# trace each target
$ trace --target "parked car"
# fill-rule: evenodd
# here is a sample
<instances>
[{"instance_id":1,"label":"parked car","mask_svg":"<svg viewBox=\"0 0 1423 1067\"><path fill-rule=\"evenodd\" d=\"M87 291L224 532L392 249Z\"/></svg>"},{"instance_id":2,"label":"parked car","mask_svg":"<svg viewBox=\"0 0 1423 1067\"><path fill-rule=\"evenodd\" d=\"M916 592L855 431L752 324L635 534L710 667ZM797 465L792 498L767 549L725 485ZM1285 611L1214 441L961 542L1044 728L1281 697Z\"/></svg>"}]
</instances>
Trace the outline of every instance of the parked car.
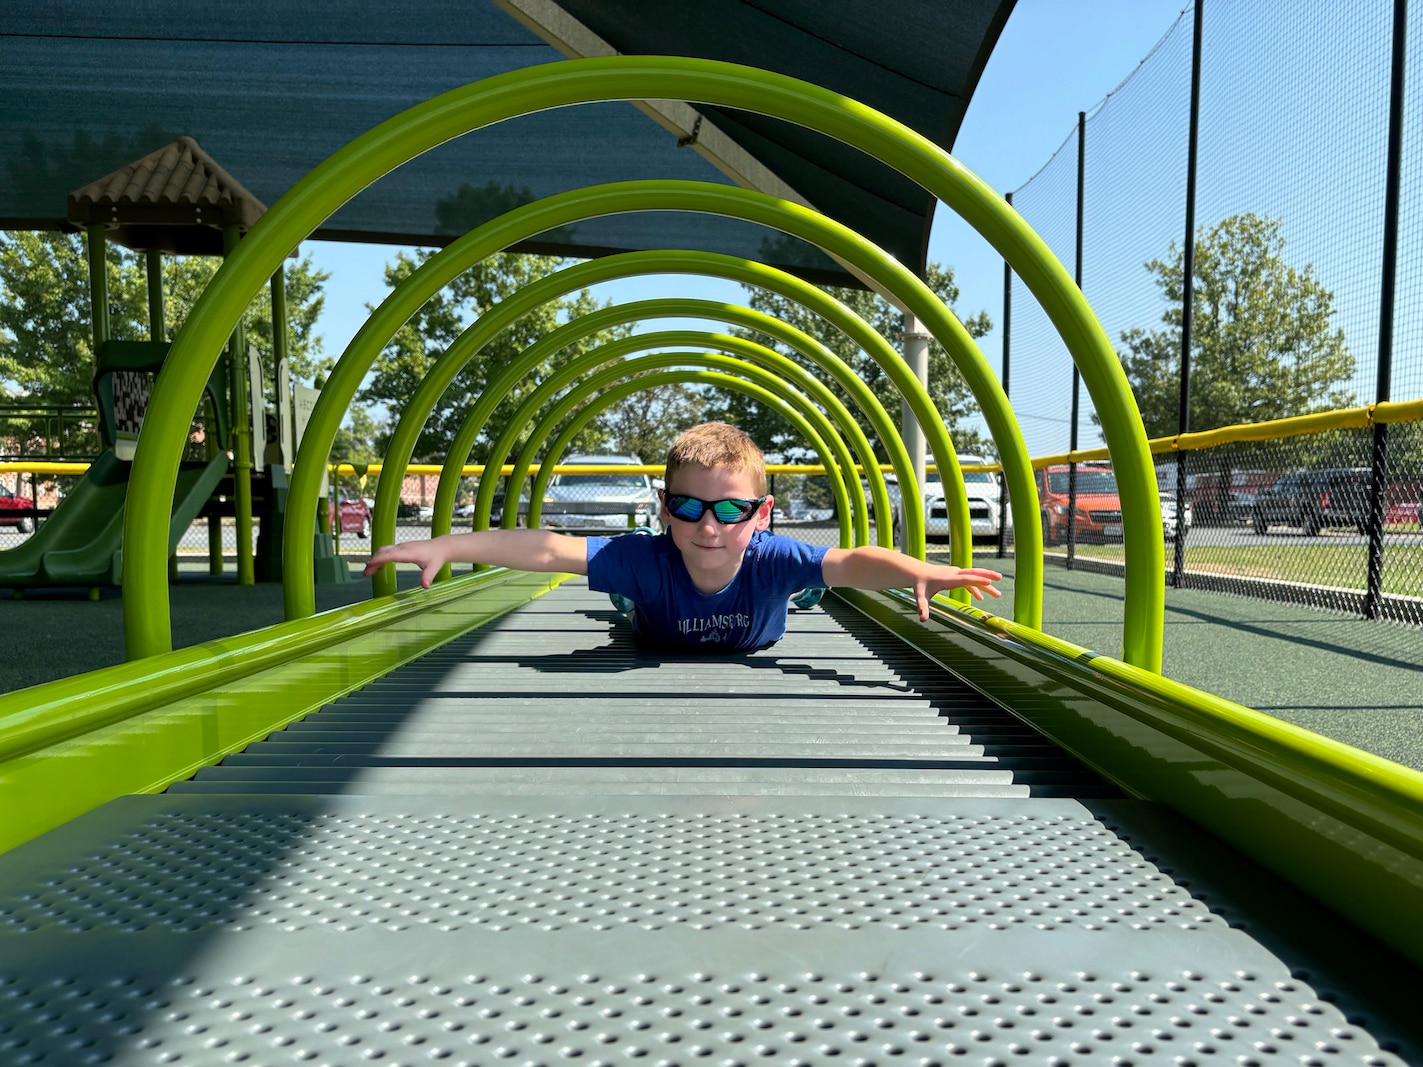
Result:
<instances>
[{"instance_id":1,"label":"parked car","mask_svg":"<svg viewBox=\"0 0 1423 1067\"><path fill-rule=\"evenodd\" d=\"M997 538L1003 519L1000 506L1000 484L998 475L988 471L963 471L963 477L969 508L971 536L975 538ZM926 540L931 542L950 539L950 526L943 483L938 472L926 472L923 494ZM962 466L986 465L989 460L977 455L963 454L958 457ZM896 498L896 541L900 530L898 503ZM1010 529L1012 524L1011 513L1005 518Z\"/></svg>"},{"instance_id":2,"label":"parked car","mask_svg":"<svg viewBox=\"0 0 1423 1067\"><path fill-rule=\"evenodd\" d=\"M371 526L371 510L365 499L359 498L341 497L337 504L329 506L333 527L335 526L335 514L340 511L340 533L354 533L363 540L369 537Z\"/></svg>"},{"instance_id":3,"label":"parked car","mask_svg":"<svg viewBox=\"0 0 1423 1067\"><path fill-rule=\"evenodd\" d=\"M1165 537L1169 539L1176 537L1177 527L1177 499L1173 493L1163 491L1159 494L1163 528ZM1194 513L1193 505L1189 502L1185 505L1184 516L1184 524L1187 532L1193 527Z\"/></svg>"},{"instance_id":4,"label":"parked car","mask_svg":"<svg viewBox=\"0 0 1423 1067\"><path fill-rule=\"evenodd\" d=\"M1388 526L1423 524L1423 502L1415 501L1397 501L1386 505L1383 521Z\"/></svg>"},{"instance_id":5,"label":"parked car","mask_svg":"<svg viewBox=\"0 0 1423 1067\"><path fill-rule=\"evenodd\" d=\"M28 533L35 529L35 517L31 514L18 514L22 511L32 511L33 503L30 499L16 495L6 487L0 485L0 525L13 525L21 532Z\"/></svg>"},{"instance_id":6,"label":"parked car","mask_svg":"<svg viewBox=\"0 0 1423 1067\"><path fill-rule=\"evenodd\" d=\"M633 525L661 530L661 503L653 479L647 474L628 472L609 472L592 474L556 474L551 479L542 506L542 522L549 527L591 530L624 530ZM636 455L571 455L563 464L640 465L641 461Z\"/></svg>"},{"instance_id":7,"label":"parked car","mask_svg":"<svg viewBox=\"0 0 1423 1067\"><path fill-rule=\"evenodd\" d=\"M1114 472L1110 468L1082 465L1077 468L1074 534L1078 541L1113 541L1122 539L1121 505ZM1069 469L1066 465L1036 469L1034 473L1039 499L1043 535L1046 543L1053 544L1065 541L1068 535L1069 510Z\"/></svg>"},{"instance_id":8,"label":"parked car","mask_svg":"<svg viewBox=\"0 0 1423 1067\"><path fill-rule=\"evenodd\" d=\"M1361 533L1365 533L1371 473L1368 468L1330 468L1292 472L1283 476L1255 499L1251 525L1256 534L1265 534L1272 525L1297 526L1308 536L1316 536L1324 529L1334 527L1352 527Z\"/></svg>"},{"instance_id":9,"label":"parked car","mask_svg":"<svg viewBox=\"0 0 1423 1067\"><path fill-rule=\"evenodd\" d=\"M1252 520L1256 502L1261 494L1269 489L1275 482L1278 476L1276 472L1257 470L1238 470L1231 473L1228 517L1233 521L1247 523Z\"/></svg>"}]
</instances>

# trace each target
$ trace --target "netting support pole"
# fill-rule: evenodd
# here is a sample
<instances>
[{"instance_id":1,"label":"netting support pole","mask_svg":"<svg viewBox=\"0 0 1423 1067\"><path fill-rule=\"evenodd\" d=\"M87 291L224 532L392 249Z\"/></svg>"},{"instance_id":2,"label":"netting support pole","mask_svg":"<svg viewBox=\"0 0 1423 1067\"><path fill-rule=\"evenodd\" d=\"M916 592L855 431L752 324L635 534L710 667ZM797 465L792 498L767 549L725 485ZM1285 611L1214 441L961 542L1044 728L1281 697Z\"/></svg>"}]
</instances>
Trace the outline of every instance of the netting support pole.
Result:
<instances>
[{"instance_id":1,"label":"netting support pole","mask_svg":"<svg viewBox=\"0 0 1423 1067\"><path fill-rule=\"evenodd\" d=\"M1190 429L1191 348L1192 344L1195 217L1197 177L1200 87L1202 56L1202 24L1204 0L1194 0L1193 35L1185 209L1185 232L1183 246L1183 277L1181 351L1178 410L1178 434L1185 435ZM1185 518L1188 497L1186 487L1186 452L1178 449L1176 456L1175 494L1176 526L1173 543L1172 587L1180 588L1184 584L1186 531Z\"/></svg>"},{"instance_id":2,"label":"netting support pole","mask_svg":"<svg viewBox=\"0 0 1423 1067\"><path fill-rule=\"evenodd\" d=\"M903 313L903 331L901 344L904 360L913 375L927 391L930 335L916 316L907 311ZM908 454L916 481L921 488L925 485L926 445L925 436L908 400L904 399L901 406L901 436ZM941 484L949 476L948 472L940 471Z\"/></svg>"},{"instance_id":3,"label":"netting support pole","mask_svg":"<svg viewBox=\"0 0 1423 1067\"><path fill-rule=\"evenodd\" d=\"M1078 289L1082 289L1083 242L1085 194L1084 184L1085 172L1085 112L1079 110L1078 123L1077 184L1074 280ZM1066 564L1069 570L1074 567L1076 544L1077 484L1077 463L1073 459L1068 466L1068 505L1066 551ZM1075 453L1079 447L1080 370L1074 360L1072 373L1069 452Z\"/></svg>"},{"instance_id":4,"label":"netting support pole","mask_svg":"<svg viewBox=\"0 0 1423 1067\"><path fill-rule=\"evenodd\" d=\"M1405 89L1407 0L1395 0L1393 14L1389 125L1387 153L1387 172L1377 372L1376 403L1390 400L1397 247ZM1379 617L1382 598L1382 573L1384 546L1384 500L1388 470L1387 455L1387 425L1376 421L1374 428L1367 525L1368 543L1368 570L1364 614L1371 619Z\"/></svg>"},{"instance_id":5,"label":"netting support pole","mask_svg":"<svg viewBox=\"0 0 1423 1067\"><path fill-rule=\"evenodd\" d=\"M231 445L233 460L235 529L236 533L236 567L238 585L255 585L255 572L252 545L252 433L249 408L250 387L244 322L240 316L236 328L230 338L228 352L230 363L230 406L233 427ZM224 254L231 254L241 235L235 226L227 226L223 232Z\"/></svg>"},{"instance_id":6,"label":"netting support pole","mask_svg":"<svg viewBox=\"0 0 1423 1067\"><path fill-rule=\"evenodd\" d=\"M106 235L102 224L90 224L87 228L87 253L89 270L92 322L93 365L97 371L99 350L109 337L109 294L106 267ZM106 442L111 447L114 442Z\"/></svg>"},{"instance_id":7,"label":"netting support pole","mask_svg":"<svg viewBox=\"0 0 1423 1067\"><path fill-rule=\"evenodd\" d=\"M1012 303L1011 298L1012 284L1012 269L1005 258L1004 269L1001 385L1005 398L1009 397ZM1000 471L998 478L999 488L999 525L997 549L997 558L1002 559L1006 557L1007 543L1008 502L1007 497L1007 480ZM1013 193L1009 192L1004 195L1008 206L1012 207Z\"/></svg>"}]
</instances>

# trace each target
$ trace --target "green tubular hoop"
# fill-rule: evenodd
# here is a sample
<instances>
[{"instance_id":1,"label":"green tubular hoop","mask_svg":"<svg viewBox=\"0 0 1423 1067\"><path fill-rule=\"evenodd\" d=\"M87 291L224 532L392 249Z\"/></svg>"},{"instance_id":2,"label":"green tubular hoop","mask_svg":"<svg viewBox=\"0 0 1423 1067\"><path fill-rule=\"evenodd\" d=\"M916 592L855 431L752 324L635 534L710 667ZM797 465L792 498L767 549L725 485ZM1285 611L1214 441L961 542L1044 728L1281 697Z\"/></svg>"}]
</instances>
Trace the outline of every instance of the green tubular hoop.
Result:
<instances>
[{"instance_id":1,"label":"green tubular hoop","mask_svg":"<svg viewBox=\"0 0 1423 1067\"><path fill-rule=\"evenodd\" d=\"M966 332L921 283L880 250L825 218L751 191L692 182L630 182L577 190L518 208L468 234L425 263L392 293L357 335L330 376L308 424L303 444L313 450L307 467L317 465L316 442L333 440L345 408L377 353L427 296L478 258L551 227L597 215L650 209L707 211L769 224L832 249L892 290L898 288L915 297L935 334L969 373L976 367L994 391L985 404L986 411L1001 408L1002 419L989 421L999 434L1008 426L1012 440L1000 448L1012 484L1014 471L1036 498L1025 448L997 383ZM967 497L952 446L924 387L907 370L899 354L865 325L863 338L850 326L836 322L880 363L908 401L943 472L946 503L951 510L952 560L962 567L973 562ZM1028 535L1018 559L1014 618L1026 625L1040 626L1042 565L1037 508L1026 506L1020 518L1015 504L1015 521ZM314 610L314 592L304 579L307 550L294 522L284 543L285 573L299 583L284 586L287 617L299 617ZM301 514L308 497L316 509L317 483L295 473L289 496L289 515ZM901 483L911 493L910 506L922 511L920 488L911 477ZM805 287L800 303L826 299L821 290ZM375 525L380 528L383 503L378 490ZM923 546L910 541L909 550L922 556ZM499 380L512 389L513 378L503 374ZM339 373L348 359L354 361L345 374Z\"/></svg>"},{"instance_id":2,"label":"green tubular hoop","mask_svg":"<svg viewBox=\"0 0 1423 1067\"><path fill-rule=\"evenodd\" d=\"M822 383L794 361L760 345L739 338L688 331L664 331L616 340L605 344L555 372L525 398L491 447L485 467L495 475L481 479L474 512L474 529L488 527L499 471L518 437L539 409L579 375L596 371L605 364L644 349L703 345L746 361L678 351L670 360L644 361L645 357L620 364L626 373L685 364L737 372L754 364L778 373L766 379L756 376L755 381L775 390L768 382L787 383L829 412L834 423L820 430L832 447L836 464L844 476L854 468L854 460L833 424L837 422L852 439L863 466L879 468L868 440L841 401ZM853 508L856 543L867 543L869 522L863 492L857 478L849 499ZM506 502L522 488L528 466L520 467L517 460L506 487ZM503 525L510 526L517 515L505 508ZM887 492L883 493L887 507L879 518L888 518ZM540 442L531 438L529 442L536 449Z\"/></svg>"},{"instance_id":3,"label":"green tubular hoop","mask_svg":"<svg viewBox=\"0 0 1423 1067\"><path fill-rule=\"evenodd\" d=\"M125 520L129 556L126 567L125 632L130 658L161 652L171 646L164 546L144 533L160 527L174 487L186 423L220 347L244 307L288 252L347 200L403 162L451 138L511 117L558 106L607 100L657 98L689 99L779 117L844 141L908 176L965 218L999 251L1044 307L1082 373L1100 417L1122 491L1127 569L1124 614L1125 660L1159 672L1164 593L1160 578L1164 563L1159 502L1145 434L1127 382L1106 335L1064 268L1020 217L951 156L903 125L830 91L768 72L708 60L622 56L568 61L496 76L444 94L388 120L329 157L277 201L219 271L174 342L180 356L159 379L137 452ZM1019 525L1019 543L1038 522ZM186 355L189 348L208 355L200 360Z\"/></svg>"},{"instance_id":4,"label":"green tubular hoop","mask_svg":"<svg viewBox=\"0 0 1423 1067\"><path fill-rule=\"evenodd\" d=\"M825 463L839 515L859 518L853 531L845 527L851 543L865 543L868 539L864 496L856 478L854 485L860 499L855 511L855 495L849 492L843 472L854 468L853 459L843 439L829 419L813 405L807 395L779 377L769 368L721 354L673 352L640 356L595 370L568 392L566 406L560 398L552 409L566 413L587 397L627 376L646 370L673 369L699 365L742 377L779 399L802 416L796 427L808 425L816 434L810 439ZM491 455L490 468L497 469L525 422L520 419L551 401L560 385L552 380L536 389L537 403L532 395L502 434ZM545 440L538 432L532 432L519 451L506 491L506 500L517 500L528 470ZM475 508L474 522L476 530L488 527L495 478L481 483L481 494ZM542 497L536 500L531 494L529 525L535 525L541 512ZM517 508L505 508L501 525L512 529L517 519ZM538 427L547 428L556 424L562 414L539 419ZM810 374L803 377L814 383Z\"/></svg>"},{"instance_id":5,"label":"green tubular hoop","mask_svg":"<svg viewBox=\"0 0 1423 1067\"><path fill-rule=\"evenodd\" d=\"M397 477L381 479L372 524L377 543L389 543L394 537L399 478L409 461L421 427L457 372L488 342L519 317L543 303L575 290L608 280L644 274L691 274L717 276L768 289L798 302L845 333L885 368L905 368L901 357L863 319L823 291L780 270L734 257L705 252L664 251L624 253L569 267L530 284L494 307L464 331L430 368L406 404L386 449L383 472ZM946 484L958 488L964 517L955 529L968 531L967 503L955 449L922 384L905 371L904 395L921 419L921 424ZM972 565L971 538L966 532L951 543L953 564L963 567ZM286 571L299 580L309 567L291 564L291 552L300 550L305 538L287 539ZM506 370L485 388L497 398L510 389L516 379ZM393 593L394 576L383 570L373 577L374 595ZM300 514L302 502L289 493L289 514ZM1028 569L1026 559L1019 564L1020 572Z\"/></svg>"},{"instance_id":6,"label":"green tubular hoop","mask_svg":"<svg viewBox=\"0 0 1423 1067\"><path fill-rule=\"evenodd\" d=\"M574 436L596 415L606 407L645 388L681 382L709 384L745 393L783 416L809 439L824 462L830 459L830 452L809 421L795 408L775 394L750 381L713 371L676 370L657 372L632 380L610 379L617 383L593 399L574 416L553 439L536 475L530 494L529 524L537 525L542 498L555 467ZM530 436L539 440L547 438L549 430L584 397L563 397L545 415ZM842 548L851 546L848 499L842 482L836 500ZM833 464L826 462L827 471L833 469ZM832 491L837 483L832 476Z\"/></svg>"},{"instance_id":7,"label":"green tubular hoop","mask_svg":"<svg viewBox=\"0 0 1423 1067\"><path fill-rule=\"evenodd\" d=\"M922 544L923 531L922 504L909 459L897 428L877 398L839 357L803 331L753 309L711 301L687 298L666 298L633 302L594 311L550 332L518 357L518 365L525 369L600 330L657 317L696 318L742 326L779 340L825 370L837 384L844 388L881 438L905 495L906 527L908 545ZM495 403L481 396L458 430L442 470L435 497L431 534L447 533L459 479ZM887 490L880 499L883 479L869 476L878 526L889 503Z\"/></svg>"}]
</instances>

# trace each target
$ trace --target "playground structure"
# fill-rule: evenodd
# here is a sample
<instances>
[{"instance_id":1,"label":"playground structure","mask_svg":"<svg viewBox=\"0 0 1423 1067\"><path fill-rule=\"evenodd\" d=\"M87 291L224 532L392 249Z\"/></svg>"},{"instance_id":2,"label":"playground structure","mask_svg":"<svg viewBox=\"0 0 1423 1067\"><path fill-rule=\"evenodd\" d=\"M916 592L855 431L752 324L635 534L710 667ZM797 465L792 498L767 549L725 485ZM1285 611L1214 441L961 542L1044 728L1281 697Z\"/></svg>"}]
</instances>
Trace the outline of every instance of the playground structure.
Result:
<instances>
[{"instance_id":1,"label":"playground structure","mask_svg":"<svg viewBox=\"0 0 1423 1067\"><path fill-rule=\"evenodd\" d=\"M5 892L18 898L51 869L138 819L144 826L221 816L360 820L343 801L233 800L245 785L204 807L194 773L289 725L358 704L403 707L385 731L432 703L461 666L423 657L462 634L472 657L537 596L565 618L592 610L556 580L501 571L448 578L428 592L396 594L392 574L378 575L369 604L319 617L311 614L312 538L326 453L368 361L415 308L467 265L536 233L610 212L659 209L734 214L812 241L895 295L952 353L987 415L1013 495L1020 556L1014 621L944 602L927 630L912 629L900 595L845 593L840 618L860 613L878 635L909 643L968 682L980 706L998 700L1097 775L1081 801L1057 803L1032 792L1032 761L1007 774L983 751L989 778L954 778L968 761L875 743L831 766L810 749L714 756L746 771L698 788L687 754L666 756L642 741L589 755L600 775L580 756L546 748L558 725L531 750L470 757L464 765L536 771L548 787L533 801L495 774L470 787L434 783L443 748L401 750L427 777L392 788L394 810L429 821L433 802L406 793L446 794L443 811L530 824L586 817L641 820L655 833L748 813L779 826L809 817L776 801L780 793L808 795L819 770L853 771L807 805L817 820L937 820L932 836L969 814L1007 823L1121 826L1113 847L1129 842L1192 868L1217 838L1299 892L1284 908L1309 917L1322 907L1348 925L1339 939L1392 979L1423 961L1419 907L1423 876L1423 785L1417 775L1159 677L1163 558L1160 508L1149 450L1114 352L1068 274L1010 209L940 149L885 117L791 78L709 61L644 57L580 61L490 78L411 109L342 149L281 198L232 252L179 334L159 373L134 457L123 516L125 632L131 663L0 699L0 747L7 769L8 845L17 845ZM758 194L669 182L596 187L523 205L457 239L389 296L343 354L314 409L294 465L283 554L287 623L213 646L171 651L164 529L173 505L189 423L239 316L291 249L359 189L448 138L537 109L619 99L685 99L776 115L834 135L896 168L967 219L1002 252L1053 319L1096 402L1121 491L1126 565L1125 640L1120 660L1062 644L1040 633L1041 546L1029 462L1006 399L961 325L893 258L804 207ZM1185 924L1123 938L1092 922L1034 937L975 936L954 950L939 936L916 948L871 925L740 937L717 951L676 930L634 946L617 929L632 921L611 902L604 943L508 935L482 977L450 978L441 954L490 951L482 931L445 948L413 934L388 958L413 986L466 982L507 998L511 973L537 990L584 981L618 1004L637 981L676 997L703 972L730 998L742 983L833 984L842 996L903 996L908 975L954 994L986 970L996 996L1044 971L1064 998L1104 995L1170 999L1178 977L1202 971L1215 989L1242 983L1267 1013L1309 1010L1291 939L1269 943L1286 965L1249 939ZM705 355L629 358L637 346L609 346L537 391L526 406L535 448L547 444L530 497L532 525L548 475L579 423L602 403L661 379L655 375L615 385L634 368L750 389L807 430L827 469L842 471L869 447L809 377L725 336L689 333L665 342L706 348ZM854 315L784 272L730 257L674 251L613 255L542 280L472 325L432 370L406 407L384 460L387 473L405 469L421 423L459 367L524 310L593 281L644 273L713 273L773 288L825 316L877 357L904 393L941 471L952 516L968 515L954 448L915 380ZM294 769L318 764L336 749L280 758L244 778L241 758L199 779L322 794L344 777ZM855 476L839 481L842 544L866 540L871 506L884 537L885 486L872 474L868 501ZM49 981L74 965L41 923L15 936L25 981ZM489 413L481 401L461 431L437 492L436 531L447 528L454 478ZM262 985L262 931L244 928L214 974ZM755 692L755 664L735 680L694 678L686 715ZM911 458L899 442L888 456L905 494L906 542L922 556L924 539ZM844 645L808 642L784 654L827 661L829 674L872 687ZM1361 993L1384 1040L1403 1048L1383 981ZM372 531L377 544L393 536L398 478L381 478ZM297 947L320 953L318 987L356 944L303 935ZM746 323L748 311L671 302L638 310ZM586 646L576 641L561 651L585 687L604 676ZM158 978L193 968L187 945L154 955ZM803 338L782 334L839 384L850 383ZM495 478L482 481L474 522L487 525ZM504 493L515 500L533 452L525 448ZM465 683L482 695L512 688L495 674ZM1379 1062L1395 1062L1358 1027L1348 1033ZM110 799L172 787L175 795L151 804ZM961 534L950 547L954 563L967 564L973 547ZM637 659L601 668L668 675ZM861 886L838 898L862 908L876 891ZM1073 1035L1035 1047L1089 1052ZM1324 946L1323 982L1345 964ZM1012 1052L1012 1035L975 1039ZM1097 799L1131 797L1114 816ZM100 972L120 975L123 961L105 957ZM367 748L356 765L388 766ZM522 665L534 654L523 645L508 655ZM787 765L795 789L768 772ZM615 846L590 830L593 849ZM886 416L862 404L879 430Z\"/></svg>"},{"instance_id":2,"label":"playground structure","mask_svg":"<svg viewBox=\"0 0 1423 1067\"><path fill-rule=\"evenodd\" d=\"M164 254L220 255L230 251L267 208L189 138L184 137L69 194L69 223L85 230L89 271L97 429L102 454L85 473L78 488L29 541L0 555L0 588L88 586L93 599L101 586L121 584L123 511L129 471L153 381L168 360L171 346L165 337ZM167 539L171 558L182 535L201 513L209 519L209 567L217 575L224 567L219 519L229 513L236 519L238 583L280 579L280 545L285 485L293 438L282 429L277 446L279 462L267 471L262 460L265 411L261 367L247 354L240 323L207 378L196 406ZM106 249L110 241L128 245L145 255L150 340L116 340L110 323ZM271 275L276 421L279 428L293 425L287 367L284 277L280 264ZM318 534L315 573L325 581L346 581L350 578ZM253 554L254 499L260 511L263 551ZM330 520L322 514L315 529L327 530ZM202 460L190 456L193 441L202 450Z\"/></svg>"}]
</instances>

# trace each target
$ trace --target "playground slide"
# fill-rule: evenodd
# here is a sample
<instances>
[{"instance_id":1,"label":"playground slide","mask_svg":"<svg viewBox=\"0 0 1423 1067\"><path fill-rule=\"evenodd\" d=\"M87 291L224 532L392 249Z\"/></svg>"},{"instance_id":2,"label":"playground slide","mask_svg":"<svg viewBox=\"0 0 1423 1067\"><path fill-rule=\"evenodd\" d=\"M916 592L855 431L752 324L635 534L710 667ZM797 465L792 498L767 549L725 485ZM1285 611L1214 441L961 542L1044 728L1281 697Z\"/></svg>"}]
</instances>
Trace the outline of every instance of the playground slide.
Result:
<instances>
[{"instance_id":1,"label":"playground slide","mask_svg":"<svg viewBox=\"0 0 1423 1067\"><path fill-rule=\"evenodd\" d=\"M24 542L12 550L0 551L0 587L94 586L120 583L124 506L131 464L106 451L89 469L52 515ZM170 552L195 518L226 471L230 460L223 454L205 463L183 464L179 471L169 532Z\"/></svg>"}]
</instances>

